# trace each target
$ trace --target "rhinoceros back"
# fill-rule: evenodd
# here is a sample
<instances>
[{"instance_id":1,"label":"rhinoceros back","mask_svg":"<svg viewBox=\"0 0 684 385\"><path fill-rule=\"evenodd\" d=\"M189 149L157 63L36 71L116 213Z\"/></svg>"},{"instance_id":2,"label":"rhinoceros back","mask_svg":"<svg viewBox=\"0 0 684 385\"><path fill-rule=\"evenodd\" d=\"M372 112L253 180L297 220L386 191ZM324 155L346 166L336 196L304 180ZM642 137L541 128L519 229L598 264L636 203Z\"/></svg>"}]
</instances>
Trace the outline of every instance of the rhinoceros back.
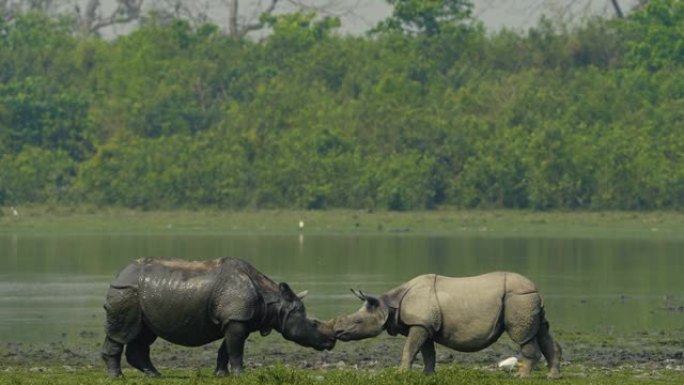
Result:
<instances>
[{"instance_id":1,"label":"rhinoceros back","mask_svg":"<svg viewBox=\"0 0 684 385\"><path fill-rule=\"evenodd\" d=\"M536 332L541 306L541 298L534 284L528 279L518 274L509 272L494 272L478 276L454 278L438 276L437 281L437 295L443 318L443 328L440 332L440 342L457 350L466 351L474 351L482 349L497 339L504 330L508 330L514 342L523 343L529 340Z\"/></svg>"},{"instance_id":2,"label":"rhinoceros back","mask_svg":"<svg viewBox=\"0 0 684 385\"><path fill-rule=\"evenodd\" d=\"M479 276L457 278L438 276L436 286L437 295L443 318L443 329L439 332L446 345L461 351L476 351L496 340L502 331L502 319L503 301L505 290L505 275L500 273L492 273Z\"/></svg>"},{"instance_id":3,"label":"rhinoceros back","mask_svg":"<svg viewBox=\"0 0 684 385\"><path fill-rule=\"evenodd\" d=\"M153 260L144 264L140 278L139 289L141 306L146 323L157 335L172 342L188 346L199 346L221 338L223 322L217 314L218 311L235 319L247 319L251 318L250 306L245 303L254 301L255 291L250 285L248 277L238 271L232 271L224 266L224 260L202 262L162 261Z\"/></svg>"}]
</instances>

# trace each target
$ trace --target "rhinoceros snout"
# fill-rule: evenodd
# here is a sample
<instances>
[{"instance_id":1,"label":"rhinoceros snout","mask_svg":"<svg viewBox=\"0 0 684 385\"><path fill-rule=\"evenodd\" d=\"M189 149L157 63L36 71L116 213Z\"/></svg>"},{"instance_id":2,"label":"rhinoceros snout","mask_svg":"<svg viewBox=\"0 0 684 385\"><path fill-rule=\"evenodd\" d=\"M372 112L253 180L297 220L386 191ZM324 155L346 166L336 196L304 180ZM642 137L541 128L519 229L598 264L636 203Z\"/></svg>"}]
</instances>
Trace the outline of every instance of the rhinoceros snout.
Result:
<instances>
[{"instance_id":1,"label":"rhinoceros snout","mask_svg":"<svg viewBox=\"0 0 684 385\"><path fill-rule=\"evenodd\" d=\"M337 340L333 337L331 337L326 341L324 342L323 346L323 350L331 350L335 347L336 341Z\"/></svg>"},{"instance_id":2,"label":"rhinoceros snout","mask_svg":"<svg viewBox=\"0 0 684 385\"><path fill-rule=\"evenodd\" d=\"M352 340L352 335L351 337L350 333L345 330L336 330L335 333L335 337L337 340L344 341L348 341Z\"/></svg>"},{"instance_id":3,"label":"rhinoceros snout","mask_svg":"<svg viewBox=\"0 0 684 385\"><path fill-rule=\"evenodd\" d=\"M318 345L318 350L332 350L335 345L337 340L335 334L332 322L328 321L323 321L315 320L317 327L318 331L322 337L322 342Z\"/></svg>"},{"instance_id":4,"label":"rhinoceros snout","mask_svg":"<svg viewBox=\"0 0 684 385\"><path fill-rule=\"evenodd\" d=\"M333 336L327 336L326 338L321 341L312 346L315 350L322 351L327 350L331 350L335 347L337 339Z\"/></svg>"},{"instance_id":5,"label":"rhinoceros snout","mask_svg":"<svg viewBox=\"0 0 684 385\"><path fill-rule=\"evenodd\" d=\"M348 322L339 318L328 321L332 327L334 336L337 340L344 341L349 341L353 339L354 334L352 325Z\"/></svg>"}]
</instances>

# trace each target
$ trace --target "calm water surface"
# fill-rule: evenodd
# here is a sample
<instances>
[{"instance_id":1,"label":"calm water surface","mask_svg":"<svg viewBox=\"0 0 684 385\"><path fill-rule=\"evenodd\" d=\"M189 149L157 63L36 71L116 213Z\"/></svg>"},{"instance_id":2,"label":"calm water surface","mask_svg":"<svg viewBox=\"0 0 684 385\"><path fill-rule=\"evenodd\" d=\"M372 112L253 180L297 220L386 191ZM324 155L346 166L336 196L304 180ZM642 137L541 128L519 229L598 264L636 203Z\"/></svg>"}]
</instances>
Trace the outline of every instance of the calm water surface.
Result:
<instances>
[{"instance_id":1,"label":"calm water surface","mask_svg":"<svg viewBox=\"0 0 684 385\"><path fill-rule=\"evenodd\" d=\"M286 281L297 291L308 289L310 294L305 302L310 313L320 318L329 318L335 315L356 310L361 303L349 292L349 288L359 288L370 293L379 294L419 274L432 272L452 276L473 275L494 270L518 271L534 280L544 295L548 317L553 327L570 332L613 334L683 330L684 321L684 242L671 240L510 238L391 235L376 236L364 235L216 235L166 236L144 235L126 235L54 236L0 235L0 342L45 342L89 336L102 336L103 313L102 304L109 280L129 261L142 256L193 259L210 259L225 256L236 256L247 260L276 281Z\"/></svg>"}]
</instances>

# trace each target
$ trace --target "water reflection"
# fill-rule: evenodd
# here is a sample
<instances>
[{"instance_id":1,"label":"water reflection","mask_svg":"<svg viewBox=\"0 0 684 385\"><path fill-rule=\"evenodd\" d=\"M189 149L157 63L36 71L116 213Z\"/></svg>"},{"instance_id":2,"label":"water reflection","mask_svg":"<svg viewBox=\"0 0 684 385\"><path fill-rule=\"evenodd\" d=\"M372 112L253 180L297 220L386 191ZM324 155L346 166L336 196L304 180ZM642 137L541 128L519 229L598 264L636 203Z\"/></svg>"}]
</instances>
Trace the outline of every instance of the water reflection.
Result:
<instances>
[{"instance_id":1,"label":"water reflection","mask_svg":"<svg viewBox=\"0 0 684 385\"><path fill-rule=\"evenodd\" d=\"M101 306L108 282L131 259L145 256L200 259L236 256L246 259L273 279L290 283L296 291L308 289L307 306L317 317L326 318L356 309L360 303L347 289L359 288L371 293L381 293L419 274L433 272L450 276L471 275L494 270L513 270L528 276L536 282L545 296L548 317L555 327L570 331L606 333L625 333L677 329L682 327L683 282L684 260L681 256L682 242L657 240L442 237L396 235L380 236L296 235L189 236L131 235L88 236L0 236L0 341L26 341L51 339L84 333L101 333L103 314Z\"/></svg>"}]
</instances>

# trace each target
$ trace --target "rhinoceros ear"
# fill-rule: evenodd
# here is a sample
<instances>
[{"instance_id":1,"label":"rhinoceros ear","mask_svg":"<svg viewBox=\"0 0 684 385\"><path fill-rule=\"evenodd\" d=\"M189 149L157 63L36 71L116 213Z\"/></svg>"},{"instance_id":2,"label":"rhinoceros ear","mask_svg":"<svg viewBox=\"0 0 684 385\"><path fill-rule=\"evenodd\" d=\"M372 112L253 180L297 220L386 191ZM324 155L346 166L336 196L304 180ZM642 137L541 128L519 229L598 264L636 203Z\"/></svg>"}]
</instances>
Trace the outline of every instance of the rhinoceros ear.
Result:
<instances>
[{"instance_id":1,"label":"rhinoceros ear","mask_svg":"<svg viewBox=\"0 0 684 385\"><path fill-rule=\"evenodd\" d=\"M297 299L298 299L297 295L294 293L287 283L281 282L279 285L280 294L284 297L285 300L289 301L293 301Z\"/></svg>"},{"instance_id":2,"label":"rhinoceros ear","mask_svg":"<svg viewBox=\"0 0 684 385\"><path fill-rule=\"evenodd\" d=\"M380 301L377 297L369 295L362 293L364 296L367 303L367 306L371 308L377 308L381 307L381 303Z\"/></svg>"},{"instance_id":3,"label":"rhinoceros ear","mask_svg":"<svg viewBox=\"0 0 684 385\"><path fill-rule=\"evenodd\" d=\"M362 292L357 290L355 290L352 288L351 287L350 291L361 300L363 301L367 300L366 299Z\"/></svg>"},{"instance_id":4,"label":"rhinoceros ear","mask_svg":"<svg viewBox=\"0 0 684 385\"><path fill-rule=\"evenodd\" d=\"M357 297L363 301L367 302L370 307L380 307L381 305L380 301L378 298L371 295L368 295L359 290L350 289Z\"/></svg>"}]
</instances>

